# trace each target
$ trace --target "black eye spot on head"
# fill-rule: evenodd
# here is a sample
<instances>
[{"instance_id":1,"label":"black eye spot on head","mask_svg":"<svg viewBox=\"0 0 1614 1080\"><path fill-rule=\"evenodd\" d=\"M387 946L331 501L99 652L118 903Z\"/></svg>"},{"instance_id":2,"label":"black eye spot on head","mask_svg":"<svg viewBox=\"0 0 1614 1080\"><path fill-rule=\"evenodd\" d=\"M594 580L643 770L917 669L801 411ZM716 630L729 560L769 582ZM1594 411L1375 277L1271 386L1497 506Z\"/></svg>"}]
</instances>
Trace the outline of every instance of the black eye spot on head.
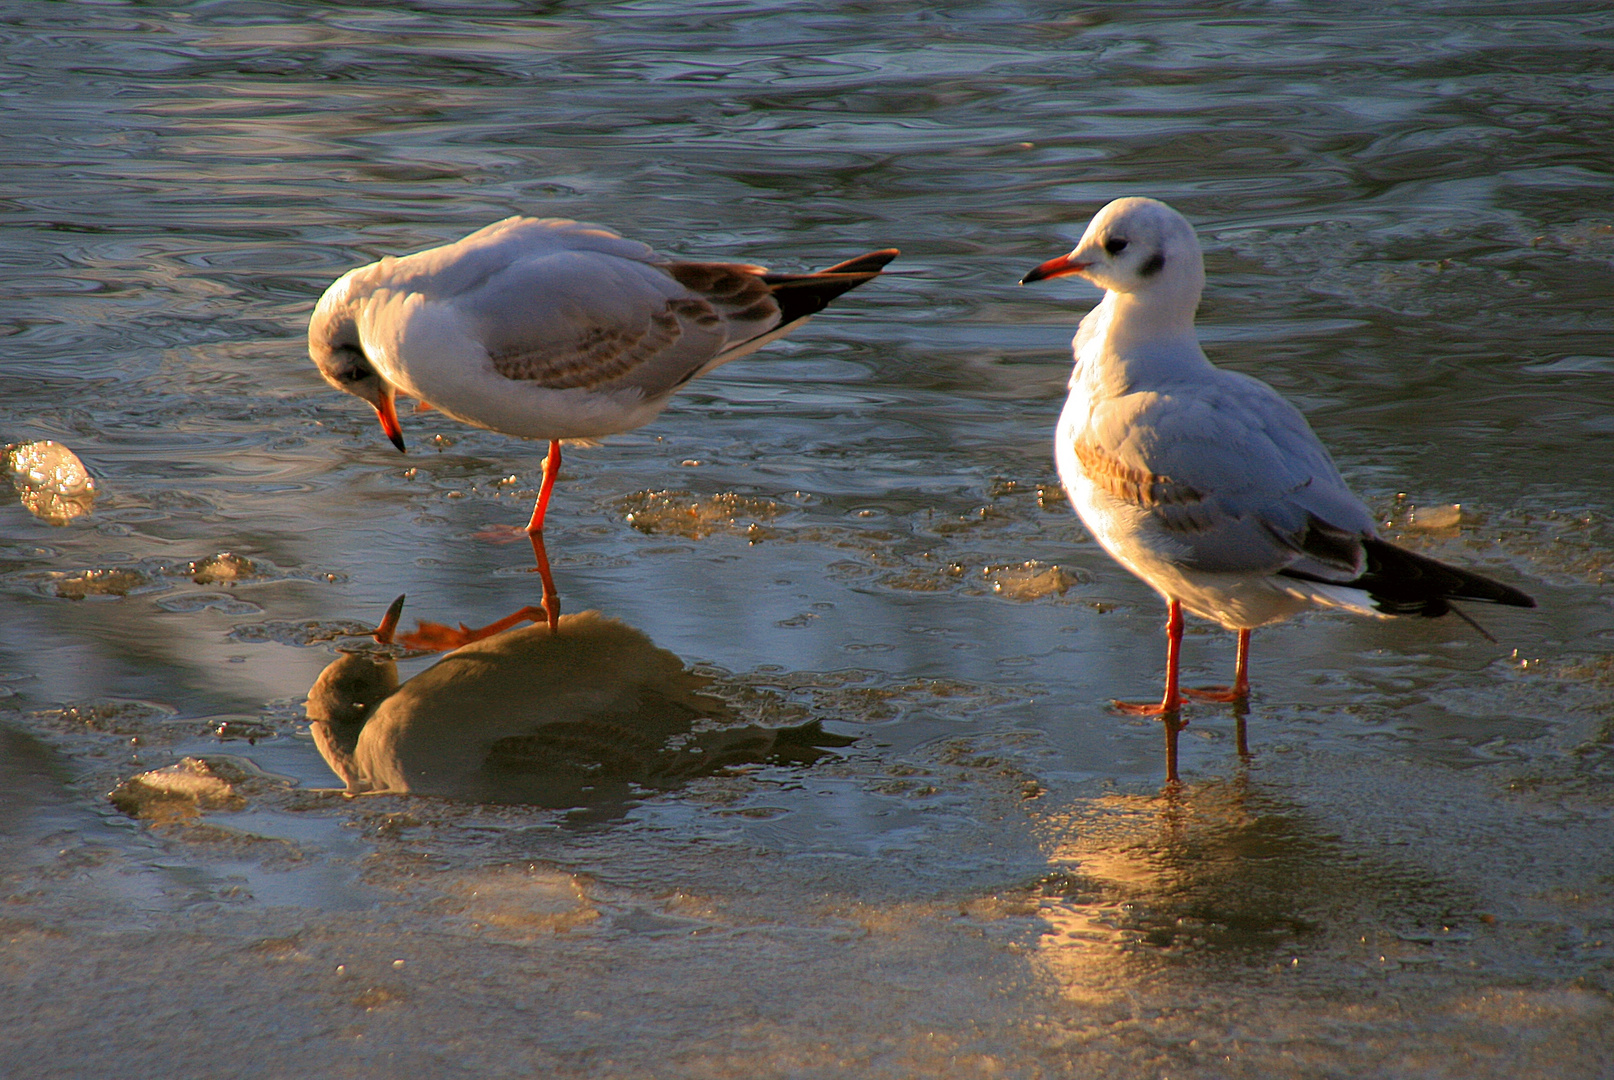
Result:
<instances>
[{"instance_id":1,"label":"black eye spot on head","mask_svg":"<svg viewBox=\"0 0 1614 1080\"><path fill-rule=\"evenodd\" d=\"M1112 256L1117 255L1127 248L1128 242L1125 238L1112 236L1104 242L1104 247L1105 251Z\"/></svg>"},{"instance_id":2,"label":"black eye spot on head","mask_svg":"<svg viewBox=\"0 0 1614 1080\"><path fill-rule=\"evenodd\" d=\"M374 375L374 370L361 350L347 345L340 345L333 350L333 357L336 361L334 373L336 377L346 382L357 382Z\"/></svg>"},{"instance_id":3,"label":"black eye spot on head","mask_svg":"<svg viewBox=\"0 0 1614 1080\"><path fill-rule=\"evenodd\" d=\"M1143 277L1150 277L1157 273L1163 268L1165 262L1164 253L1157 251L1139 267L1139 275Z\"/></svg>"}]
</instances>

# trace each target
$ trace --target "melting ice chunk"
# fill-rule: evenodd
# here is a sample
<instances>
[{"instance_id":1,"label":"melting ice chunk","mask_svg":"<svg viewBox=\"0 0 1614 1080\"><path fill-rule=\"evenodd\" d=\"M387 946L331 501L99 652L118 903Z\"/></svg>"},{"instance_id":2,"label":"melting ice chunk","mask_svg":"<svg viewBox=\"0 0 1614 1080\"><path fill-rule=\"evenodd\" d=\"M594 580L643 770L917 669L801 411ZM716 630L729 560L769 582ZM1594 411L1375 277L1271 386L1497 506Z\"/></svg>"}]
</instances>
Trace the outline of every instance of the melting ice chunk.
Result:
<instances>
[{"instance_id":1,"label":"melting ice chunk","mask_svg":"<svg viewBox=\"0 0 1614 1080\"><path fill-rule=\"evenodd\" d=\"M1463 522L1461 503L1427 507L1418 506L1409 514L1408 523L1410 528L1429 531L1454 528Z\"/></svg>"},{"instance_id":2,"label":"melting ice chunk","mask_svg":"<svg viewBox=\"0 0 1614 1080\"><path fill-rule=\"evenodd\" d=\"M52 524L60 525L90 512L96 493L96 485L83 463L70 449L52 440L9 445L5 450L6 468L23 504L31 513Z\"/></svg>"}]
</instances>

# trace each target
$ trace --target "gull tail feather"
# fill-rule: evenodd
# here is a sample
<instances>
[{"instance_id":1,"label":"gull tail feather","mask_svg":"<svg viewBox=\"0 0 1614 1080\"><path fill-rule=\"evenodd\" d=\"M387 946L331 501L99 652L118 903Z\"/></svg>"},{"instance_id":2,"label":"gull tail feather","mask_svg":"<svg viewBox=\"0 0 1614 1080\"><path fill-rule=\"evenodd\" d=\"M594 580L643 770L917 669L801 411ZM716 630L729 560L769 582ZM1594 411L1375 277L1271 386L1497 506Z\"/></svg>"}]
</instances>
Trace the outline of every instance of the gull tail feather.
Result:
<instances>
[{"instance_id":1,"label":"gull tail feather","mask_svg":"<svg viewBox=\"0 0 1614 1080\"><path fill-rule=\"evenodd\" d=\"M1493 643L1496 639L1474 619L1453 605L1452 601L1475 601L1522 607L1536 607L1535 600L1518 589L1375 538L1363 539L1365 570L1350 582L1335 582L1298 570L1279 571L1281 575L1307 584L1289 589L1299 595L1309 595L1317 602L1385 616L1416 615L1433 618L1453 613Z\"/></svg>"},{"instance_id":2,"label":"gull tail feather","mask_svg":"<svg viewBox=\"0 0 1614 1080\"><path fill-rule=\"evenodd\" d=\"M871 252L842 262L820 271L806 274L765 274L762 279L770 288L781 311L780 327L789 325L818 312L840 295L877 277L884 266L899 255L899 250L893 248Z\"/></svg>"},{"instance_id":3,"label":"gull tail feather","mask_svg":"<svg viewBox=\"0 0 1614 1080\"><path fill-rule=\"evenodd\" d=\"M780 310L780 322L769 331L738 343L682 379L686 382L731 361L747 355L793 331L839 296L879 276L881 268L899 255L899 250L892 248L871 252L840 263L821 271L803 274L764 274L761 279L769 288Z\"/></svg>"},{"instance_id":4,"label":"gull tail feather","mask_svg":"<svg viewBox=\"0 0 1614 1080\"><path fill-rule=\"evenodd\" d=\"M1368 539L1363 542L1367 570L1352 584L1369 592L1379 609L1394 614L1416 614L1432 617L1442 616L1450 610L1449 600L1468 600L1522 607L1536 607L1536 600L1521 591L1480 575L1407 550L1378 539Z\"/></svg>"}]
</instances>

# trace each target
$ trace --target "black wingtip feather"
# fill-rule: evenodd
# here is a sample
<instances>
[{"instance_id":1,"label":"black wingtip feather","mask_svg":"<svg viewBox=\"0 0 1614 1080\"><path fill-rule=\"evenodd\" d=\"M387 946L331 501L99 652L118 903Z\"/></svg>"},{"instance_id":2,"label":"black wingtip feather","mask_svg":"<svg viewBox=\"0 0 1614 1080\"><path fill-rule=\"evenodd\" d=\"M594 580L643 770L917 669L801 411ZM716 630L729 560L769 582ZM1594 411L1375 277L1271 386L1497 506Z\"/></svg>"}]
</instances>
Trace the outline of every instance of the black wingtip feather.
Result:
<instances>
[{"instance_id":1,"label":"black wingtip feather","mask_svg":"<svg viewBox=\"0 0 1614 1080\"><path fill-rule=\"evenodd\" d=\"M893 248L868 253L813 273L803 274L766 274L761 278L771 289L781 312L781 326L815 314L840 295L877 277L884 266L901 253Z\"/></svg>"},{"instance_id":2,"label":"black wingtip feather","mask_svg":"<svg viewBox=\"0 0 1614 1080\"><path fill-rule=\"evenodd\" d=\"M1367 539L1363 543L1367 566L1361 577L1349 584L1367 592L1379 610L1394 614L1414 614L1435 617L1451 612L1450 600L1468 600L1523 607L1536 607L1536 600L1521 591L1493 580L1376 539Z\"/></svg>"},{"instance_id":3,"label":"black wingtip feather","mask_svg":"<svg viewBox=\"0 0 1614 1080\"><path fill-rule=\"evenodd\" d=\"M877 273L886 265L900 255L900 249L889 248L875 251L847 260L817 272L817 274L846 273Z\"/></svg>"}]
</instances>

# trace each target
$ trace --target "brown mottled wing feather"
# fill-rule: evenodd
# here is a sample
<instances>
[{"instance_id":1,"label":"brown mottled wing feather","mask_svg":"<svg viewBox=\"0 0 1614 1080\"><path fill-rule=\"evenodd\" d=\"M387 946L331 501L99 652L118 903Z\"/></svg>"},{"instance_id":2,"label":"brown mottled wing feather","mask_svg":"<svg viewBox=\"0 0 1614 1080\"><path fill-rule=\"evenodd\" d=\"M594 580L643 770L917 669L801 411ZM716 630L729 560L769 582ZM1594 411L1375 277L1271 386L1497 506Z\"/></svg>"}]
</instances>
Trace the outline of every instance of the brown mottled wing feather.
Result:
<instances>
[{"instance_id":1,"label":"brown mottled wing feather","mask_svg":"<svg viewBox=\"0 0 1614 1080\"><path fill-rule=\"evenodd\" d=\"M771 326L779 316L779 307L773 298L772 290L764 279L765 268L745 264L684 262L663 264L663 268L680 284L703 300L712 321L765 324Z\"/></svg>"},{"instance_id":2,"label":"brown mottled wing feather","mask_svg":"<svg viewBox=\"0 0 1614 1080\"><path fill-rule=\"evenodd\" d=\"M637 327L597 324L585 326L573 340L528 345L516 350L489 352L495 371L507 378L529 382L553 389L593 389L617 381L678 341L683 331L672 301L664 310L652 314L646 322Z\"/></svg>"},{"instance_id":3,"label":"brown mottled wing feather","mask_svg":"<svg viewBox=\"0 0 1614 1080\"><path fill-rule=\"evenodd\" d=\"M1117 500L1141 507L1153 509L1170 506L1191 506L1202 502L1204 497L1200 492L1167 476L1156 474L1125 463L1094 442L1079 442L1074 449L1086 476L1098 487ZM1169 522L1167 528L1183 527Z\"/></svg>"},{"instance_id":4,"label":"brown mottled wing feather","mask_svg":"<svg viewBox=\"0 0 1614 1080\"><path fill-rule=\"evenodd\" d=\"M483 346L493 369L506 378L557 390L590 389L613 385L656 357L684 346L685 330L672 306L685 292L654 265L608 252L563 249L542 251L498 265L476 287L454 298L454 311L472 324L471 336Z\"/></svg>"},{"instance_id":5,"label":"brown mottled wing feather","mask_svg":"<svg viewBox=\"0 0 1614 1080\"><path fill-rule=\"evenodd\" d=\"M516 328L511 334L487 334L491 364L503 376L556 389L624 389L654 397L669 393L685 381L778 337L793 323L820 310L836 296L875 277L896 251L871 252L817 274L769 274L764 267L738 263L710 262L639 263L628 267L546 259L543 266L524 267L489 291L483 311L496 312L499 328Z\"/></svg>"},{"instance_id":6,"label":"brown mottled wing feather","mask_svg":"<svg viewBox=\"0 0 1614 1080\"><path fill-rule=\"evenodd\" d=\"M721 263L670 263L638 266L628 288L602 274L595 284L595 295L573 296L564 317L552 320L549 335L528 333L505 348L490 347L489 358L500 375L554 389L632 388L654 397L671 389L702 368L732 343L766 332L779 321L779 309L757 266ZM654 275L655 292L646 289L643 275Z\"/></svg>"}]
</instances>

